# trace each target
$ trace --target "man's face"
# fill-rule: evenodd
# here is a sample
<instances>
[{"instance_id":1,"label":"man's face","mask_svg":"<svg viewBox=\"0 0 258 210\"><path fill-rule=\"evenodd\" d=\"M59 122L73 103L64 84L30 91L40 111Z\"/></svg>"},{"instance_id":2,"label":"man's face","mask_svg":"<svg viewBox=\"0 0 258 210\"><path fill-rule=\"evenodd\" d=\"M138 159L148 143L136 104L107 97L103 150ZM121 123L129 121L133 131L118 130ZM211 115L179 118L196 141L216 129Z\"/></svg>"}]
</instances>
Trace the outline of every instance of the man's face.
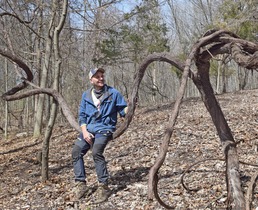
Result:
<instances>
[{"instance_id":1,"label":"man's face","mask_svg":"<svg viewBox=\"0 0 258 210\"><path fill-rule=\"evenodd\" d=\"M93 85L95 89L102 89L102 88L104 85L105 84L104 73L100 72L102 71L96 71L98 72L94 75L92 77L90 80L91 84Z\"/></svg>"}]
</instances>

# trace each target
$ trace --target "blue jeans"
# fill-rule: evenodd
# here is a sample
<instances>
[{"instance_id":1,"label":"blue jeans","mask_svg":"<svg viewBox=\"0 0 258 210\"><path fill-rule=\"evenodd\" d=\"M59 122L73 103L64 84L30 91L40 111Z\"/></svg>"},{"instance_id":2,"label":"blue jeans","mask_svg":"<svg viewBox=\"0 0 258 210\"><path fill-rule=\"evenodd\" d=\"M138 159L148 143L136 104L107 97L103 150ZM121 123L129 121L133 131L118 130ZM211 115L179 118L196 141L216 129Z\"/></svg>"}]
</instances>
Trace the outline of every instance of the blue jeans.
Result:
<instances>
[{"instance_id":1,"label":"blue jeans","mask_svg":"<svg viewBox=\"0 0 258 210\"><path fill-rule=\"evenodd\" d=\"M94 138L92 139L93 143L92 148L92 153L95 166L96 174L97 172L98 181L101 183L107 184L109 176L107 169L107 165L105 159L104 155L103 157L104 150L107 144L112 138L112 133L109 131L101 131L97 133L96 133ZM84 181L86 180L86 176L84 162L83 158L86 153L88 152L91 147L91 146L88 142L83 139L83 136L81 132L79 136L79 137L73 146L72 153L73 165L75 177L75 181Z\"/></svg>"}]
</instances>

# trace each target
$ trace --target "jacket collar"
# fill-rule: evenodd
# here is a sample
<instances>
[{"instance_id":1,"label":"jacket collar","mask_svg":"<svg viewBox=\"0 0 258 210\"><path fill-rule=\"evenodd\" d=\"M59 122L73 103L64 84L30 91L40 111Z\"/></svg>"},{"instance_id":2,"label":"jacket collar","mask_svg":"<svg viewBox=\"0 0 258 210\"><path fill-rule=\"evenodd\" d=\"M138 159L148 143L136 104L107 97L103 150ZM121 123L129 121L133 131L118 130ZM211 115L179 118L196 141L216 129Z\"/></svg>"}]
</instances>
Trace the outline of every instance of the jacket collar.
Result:
<instances>
[{"instance_id":1,"label":"jacket collar","mask_svg":"<svg viewBox=\"0 0 258 210\"><path fill-rule=\"evenodd\" d=\"M101 97L101 101L103 101L107 98L112 94L109 90L109 86L108 86L105 84L103 88L105 88L103 96ZM93 87L89 89L86 91L86 99L87 101L93 103L91 104L95 104L93 102L92 95Z\"/></svg>"}]
</instances>

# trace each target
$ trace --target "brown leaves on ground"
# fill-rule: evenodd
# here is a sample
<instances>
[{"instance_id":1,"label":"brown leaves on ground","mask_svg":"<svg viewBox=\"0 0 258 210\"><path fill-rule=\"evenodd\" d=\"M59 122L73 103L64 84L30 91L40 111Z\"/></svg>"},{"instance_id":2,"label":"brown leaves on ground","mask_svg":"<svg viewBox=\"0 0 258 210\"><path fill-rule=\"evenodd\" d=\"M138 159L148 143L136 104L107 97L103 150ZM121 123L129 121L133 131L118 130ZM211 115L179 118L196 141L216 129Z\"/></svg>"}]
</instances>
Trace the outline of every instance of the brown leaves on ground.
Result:
<instances>
[{"instance_id":1,"label":"brown leaves on ground","mask_svg":"<svg viewBox=\"0 0 258 210\"><path fill-rule=\"evenodd\" d=\"M68 128L56 127L51 140L50 157L50 180L42 184L40 177L41 171L37 155L41 148L41 140L28 137L13 137L8 140L0 139L0 173L1 177L0 188L0 209L84 209L124 209L134 209L153 210L163 209L156 200L150 202L147 197L147 188L148 172L159 152L159 147L163 137L173 105L164 104L150 107L138 108L131 124L126 132L108 145L105 153L111 177L110 186L113 193L106 203L95 205L91 204L94 199L94 194L87 200L76 201L73 196L73 174L71 156L72 145L77 136L76 132ZM176 126L170 142L169 149L164 163L160 170L158 187L160 196L163 201L177 209L226 209L225 162L220 160L224 158L216 131L211 119L202 102L199 98L188 99L182 104ZM238 145L239 158L241 162L240 167L241 180L245 193L252 175L258 170L257 148L258 144L258 90L253 90L221 95L217 95L218 100ZM95 190L97 185L93 162L90 151L85 157L86 170L88 185ZM258 206L258 186L254 190L252 206L255 210ZM187 189L197 191L188 191L181 185L181 177L188 168L189 170L184 176L184 184ZM199 160L200 164L189 167ZM217 159L206 161L206 159Z\"/></svg>"}]
</instances>

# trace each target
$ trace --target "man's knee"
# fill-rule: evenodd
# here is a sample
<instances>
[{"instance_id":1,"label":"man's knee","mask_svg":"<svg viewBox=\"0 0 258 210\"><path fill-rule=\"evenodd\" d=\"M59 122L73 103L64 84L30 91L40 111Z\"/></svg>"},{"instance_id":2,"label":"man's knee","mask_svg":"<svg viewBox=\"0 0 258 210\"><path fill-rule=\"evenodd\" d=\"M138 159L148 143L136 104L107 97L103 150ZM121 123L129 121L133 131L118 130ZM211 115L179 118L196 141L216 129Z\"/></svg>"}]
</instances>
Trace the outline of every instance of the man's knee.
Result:
<instances>
[{"instance_id":1,"label":"man's knee","mask_svg":"<svg viewBox=\"0 0 258 210\"><path fill-rule=\"evenodd\" d=\"M104 151L105 145L100 144L96 144L93 146L92 153L93 157L97 157L102 156Z\"/></svg>"},{"instance_id":2,"label":"man's knee","mask_svg":"<svg viewBox=\"0 0 258 210\"><path fill-rule=\"evenodd\" d=\"M81 149L78 145L74 144L76 145L73 145L72 152L72 159L75 160L79 159L81 154Z\"/></svg>"}]
</instances>

